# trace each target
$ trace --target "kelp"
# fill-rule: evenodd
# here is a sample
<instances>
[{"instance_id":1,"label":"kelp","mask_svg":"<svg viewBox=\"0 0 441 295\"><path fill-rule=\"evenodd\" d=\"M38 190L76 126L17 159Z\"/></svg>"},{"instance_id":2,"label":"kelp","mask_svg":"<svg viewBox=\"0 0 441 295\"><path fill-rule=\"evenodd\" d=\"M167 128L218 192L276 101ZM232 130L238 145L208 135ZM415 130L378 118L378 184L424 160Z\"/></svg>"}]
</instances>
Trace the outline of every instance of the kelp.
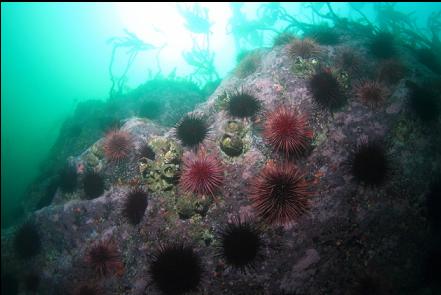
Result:
<instances>
[{"instance_id":1,"label":"kelp","mask_svg":"<svg viewBox=\"0 0 441 295\"><path fill-rule=\"evenodd\" d=\"M215 54L210 48L210 35L212 34L210 30L212 24L209 19L207 8L203 8L197 3L190 7L183 7L177 4L178 11L186 19L186 28L192 33L196 35L192 39L193 46L191 51L182 53L182 56L187 63L194 68L194 71L189 75L190 79L202 87L207 84L220 79L219 75L214 64ZM198 35L203 35L202 38Z\"/></svg>"},{"instance_id":2,"label":"kelp","mask_svg":"<svg viewBox=\"0 0 441 295\"><path fill-rule=\"evenodd\" d=\"M137 56L141 51L145 51L157 49L157 47L149 43L144 42L133 33L124 28L126 36L122 37L113 37L107 40L107 44L111 44L113 46L112 51L111 58L108 70L110 78L112 83L109 96L112 98L118 95L122 95L124 90L127 79L127 74L129 70ZM126 53L128 56L127 64L124 68L123 73L118 77L114 74L114 70L113 68L117 50L122 48L127 49Z\"/></svg>"}]
</instances>

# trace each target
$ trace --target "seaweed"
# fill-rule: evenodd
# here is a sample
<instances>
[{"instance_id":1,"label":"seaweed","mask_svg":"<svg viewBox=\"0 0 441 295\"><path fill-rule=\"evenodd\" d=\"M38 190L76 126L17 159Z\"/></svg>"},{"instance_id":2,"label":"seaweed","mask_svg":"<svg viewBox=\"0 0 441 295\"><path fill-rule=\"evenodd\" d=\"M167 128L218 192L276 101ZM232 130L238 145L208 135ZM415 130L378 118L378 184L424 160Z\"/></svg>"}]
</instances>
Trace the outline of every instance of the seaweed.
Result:
<instances>
[{"instance_id":1,"label":"seaweed","mask_svg":"<svg viewBox=\"0 0 441 295\"><path fill-rule=\"evenodd\" d=\"M197 35L191 39L193 44L191 52L183 52L182 55L185 61L195 69L189 76L189 78L197 83L201 87L216 80L221 79L214 64L215 53L210 50L210 37L211 33L210 28L212 24L209 19L208 14L208 9L202 7L197 3L192 6L192 8L188 7L183 8L182 6L178 5L177 6L179 12L186 20L186 28L192 33ZM203 35L201 39L198 35Z\"/></svg>"},{"instance_id":2,"label":"seaweed","mask_svg":"<svg viewBox=\"0 0 441 295\"><path fill-rule=\"evenodd\" d=\"M113 46L110 63L108 69L110 77L112 83L110 91L110 98L112 98L123 93L127 79L127 74L129 70L137 56L141 51L146 51L155 49L159 49L157 47L149 43L144 42L133 33L124 28L125 37L113 37L108 39L107 43ZM113 67L116 55L117 50L121 48L127 48L126 54L129 56L125 67L122 74L118 77L115 76ZM159 48L160 50L163 46Z\"/></svg>"}]
</instances>

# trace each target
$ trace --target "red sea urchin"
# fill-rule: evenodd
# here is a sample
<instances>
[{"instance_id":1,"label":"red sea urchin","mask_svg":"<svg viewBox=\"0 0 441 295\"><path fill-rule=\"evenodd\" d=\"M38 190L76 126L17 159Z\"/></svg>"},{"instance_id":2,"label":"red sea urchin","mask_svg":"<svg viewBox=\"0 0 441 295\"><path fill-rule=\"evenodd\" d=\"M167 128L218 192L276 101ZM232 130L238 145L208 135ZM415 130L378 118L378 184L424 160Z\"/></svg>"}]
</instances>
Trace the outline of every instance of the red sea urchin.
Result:
<instances>
[{"instance_id":1,"label":"red sea urchin","mask_svg":"<svg viewBox=\"0 0 441 295\"><path fill-rule=\"evenodd\" d=\"M123 265L118 251L114 242L108 241L100 241L89 249L88 253L86 257L86 262L100 277L106 276L110 274L119 273L123 269Z\"/></svg>"},{"instance_id":2,"label":"red sea urchin","mask_svg":"<svg viewBox=\"0 0 441 295\"><path fill-rule=\"evenodd\" d=\"M118 130L113 130L106 134L103 149L104 147L104 152L107 159L112 162L120 162L128 157L133 147L133 141L132 137L129 132Z\"/></svg>"},{"instance_id":3,"label":"red sea urchin","mask_svg":"<svg viewBox=\"0 0 441 295\"><path fill-rule=\"evenodd\" d=\"M269 162L260 172L251 186L250 197L252 205L260 218L270 224L290 224L302 215L308 211L309 203L308 199L310 195L308 188L308 184L302 175L296 167L289 163L277 164L273 162Z\"/></svg>"},{"instance_id":4,"label":"red sea urchin","mask_svg":"<svg viewBox=\"0 0 441 295\"><path fill-rule=\"evenodd\" d=\"M305 116L301 115L296 111L286 106L279 106L274 112L270 113L265 123L264 128L263 135L266 140L276 151L284 153L286 157L293 155L299 156L304 152L309 142L313 135L312 130L308 128L307 120Z\"/></svg>"},{"instance_id":5,"label":"red sea urchin","mask_svg":"<svg viewBox=\"0 0 441 295\"><path fill-rule=\"evenodd\" d=\"M201 195L213 195L222 186L223 180L223 171L222 166L216 156L208 155L205 151L201 151L197 154L189 154L184 158L183 169L180 179L180 185L184 191L191 192Z\"/></svg>"}]
</instances>

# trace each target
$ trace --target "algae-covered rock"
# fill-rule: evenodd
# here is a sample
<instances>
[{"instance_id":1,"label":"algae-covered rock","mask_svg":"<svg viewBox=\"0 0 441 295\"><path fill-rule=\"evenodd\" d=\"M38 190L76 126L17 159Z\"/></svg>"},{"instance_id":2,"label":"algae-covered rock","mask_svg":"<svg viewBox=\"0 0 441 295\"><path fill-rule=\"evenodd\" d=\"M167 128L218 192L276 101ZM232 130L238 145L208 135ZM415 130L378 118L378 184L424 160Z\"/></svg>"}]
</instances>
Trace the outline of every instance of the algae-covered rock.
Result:
<instances>
[{"instance_id":1,"label":"algae-covered rock","mask_svg":"<svg viewBox=\"0 0 441 295\"><path fill-rule=\"evenodd\" d=\"M180 160L182 153L182 149L176 141L160 137L156 137L148 142L155 154L155 159L153 160L143 157L138 161L139 169L141 176L146 182L150 191L155 192L171 190L176 184L178 180L178 176L180 169Z\"/></svg>"}]
</instances>

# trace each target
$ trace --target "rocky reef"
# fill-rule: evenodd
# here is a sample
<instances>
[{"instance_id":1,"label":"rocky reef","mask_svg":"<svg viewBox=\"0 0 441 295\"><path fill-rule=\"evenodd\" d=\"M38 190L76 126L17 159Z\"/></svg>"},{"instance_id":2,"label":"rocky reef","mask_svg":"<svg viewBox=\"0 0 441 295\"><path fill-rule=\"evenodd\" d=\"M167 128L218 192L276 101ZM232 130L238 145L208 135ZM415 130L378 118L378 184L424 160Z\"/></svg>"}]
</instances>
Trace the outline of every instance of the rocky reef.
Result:
<instances>
[{"instance_id":1,"label":"rocky reef","mask_svg":"<svg viewBox=\"0 0 441 295\"><path fill-rule=\"evenodd\" d=\"M74 169L77 184L68 192L55 184L49 204L29 214L24 234L21 225L2 231L2 291L4 270L16 278L19 290L26 290L25 277L34 274L39 277L38 294L101 294L424 294L438 289L439 268L431 272L435 278L427 282L427 272L440 254L433 250L437 229L426 205L426 198L441 168L440 88L426 86L427 81L440 82L439 76L417 60L412 51L396 42L394 56L385 58L373 54L380 46L370 39L338 32L338 40L329 45L316 43L313 39L301 40L296 37L272 48L254 51L225 79L211 96L192 111L190 118L196 118L187 129L179 123L172 129L167 116L147 118L157 101L150 98L141 110L147 115L119 110L125 120L119 128L127 137L110 138L108 134L77 154L69 154L68 166ZM145 193L146 201L128 205L130 194L137 189ZM85 181L88 172L92 172L101 180ZM85 192L90 186L98 192L95 196ZM177 106L186 102L177 101L170 103ZM171 270L173 262L180 266Z\"/></svg>"}]
</instances>

